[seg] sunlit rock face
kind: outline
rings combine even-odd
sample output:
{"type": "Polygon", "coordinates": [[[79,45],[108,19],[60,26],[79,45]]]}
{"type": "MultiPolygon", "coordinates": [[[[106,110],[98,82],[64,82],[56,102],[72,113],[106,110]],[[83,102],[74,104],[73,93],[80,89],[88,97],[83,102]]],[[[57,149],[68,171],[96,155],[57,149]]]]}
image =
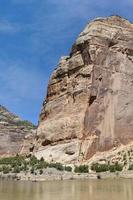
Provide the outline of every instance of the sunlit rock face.
{"type": "Polygon", "coordinates": [[[14,114],[10,112],[4,107],[0,105],[0,156],[14,156],[17,154],[28,154],[32,151],[36,129],[36,128],[32,123],[25,121],[21,120],[19,117],[14,114]]]}
{"type": "Polygon", "coordinates": [[[133,24],[118,16],[114,16],[106,18],[99,18],[89,23],[84,30],[79,36],[72,48],[70,55],[66,57],[62,57],[57,67],[54,71],[49,82],[47,96],[44,101],[40,117],[39,126],[37,132],[37,142],[36,149],[37,151],[36,156],[44,156],[47,160],[51,160],[74,163],[80,160],[89,160],[97,151],[107,151],[122,144],[126,145],[133,140],[133,24]]]}

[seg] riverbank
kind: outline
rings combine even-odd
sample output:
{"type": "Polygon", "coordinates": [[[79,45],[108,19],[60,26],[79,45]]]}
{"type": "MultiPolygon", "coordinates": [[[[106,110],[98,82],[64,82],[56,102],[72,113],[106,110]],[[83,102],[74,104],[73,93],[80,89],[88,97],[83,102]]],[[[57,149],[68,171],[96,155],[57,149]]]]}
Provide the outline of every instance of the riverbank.
{"type": "Polygon", "coordinates": [[[39,175],[38,173],[37,175],[29,173],[22,173],[24,172],[17,174],[18,173],[14,174],[12,173],[6,174],[0,173],[0,179],[3,180],[9,180],[7,179],[18,181],[30,181],[34,182],[45,181],[51,181],[68,180],[78,180],[95,179],[117,179],[122,178],[129,179],[133,179],[133,171],[114,172],[113,173],[107,172],[95,173],[97,172],[85,173],[81,173],[67,172],[63,172],[50,168],[52,169],[48,169],[44,170],[43,174],[39,175]]]}
{"type": "Polygon", "coordinates": [[[63,180],[69,180],[86,179],[97,179],[97,174],[95,173],[78,173],[63,171],[59,171],[53,168],[46,168],[48,169],[44,169],[42,174],[40,176],[39,172],[38,174],[32,174],[29,172],[26,173],[22,172],[17,174],[11,173],[6,174],[0,173],[0,178],[2,179],[6,179],[26,181],[34,181],[32,182],[41,181],[46,181],[63,180]]]}
{"type": "Polygon", "coordinates": [[[99,179],[104,179],[111,178],[109,179],[118,178],[133,178],[133,164],[131,165],[127,168],[129,170],[125,170],[125,166],[116,162],[115,164],[105,164],[93,163],[89,166],[90,165],[64,165],[61,163],[56,162],[56,163],[52,162],[48,163],[42,158],[39,160],[34,156],[25,157],[17,155],[15,157],[1,158],[0,161],[0,178],[2,179],[6,179],[28,181],[32,181],[34,182],[39,181],[68,180],[72,180],[99,179]]]}

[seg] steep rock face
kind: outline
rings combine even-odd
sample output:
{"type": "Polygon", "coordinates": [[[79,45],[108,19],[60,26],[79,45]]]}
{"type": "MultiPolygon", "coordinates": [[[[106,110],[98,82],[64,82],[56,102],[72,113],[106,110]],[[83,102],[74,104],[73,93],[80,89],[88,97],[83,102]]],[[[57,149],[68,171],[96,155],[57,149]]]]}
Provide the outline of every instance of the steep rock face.
{"type": "Polygon", "coordinates": [[[0,105],[0,156],[10,156],[18,154],[25,154],[30,152],[28,148],[32,147],[32,143],[34,142],[35,130],[36,127],[31,123],[26,121],[22,121],[19,117],[11,113],[4,107],[0,105]]]}
{"type": "Polygon", "coordinates": [[[62,57],[57,67],[54,71],[49,82],[47,97],[44,102],[40,116],[40,121],[37,133],[38,134],[37,147],[37,156],[43,156],[49,160],[56,160],[64,162],[76,162],[79,160],[86,160],[91,158],[97,151],[106,151],[114,147],[118,147],[122,144],[127,144],[133,140],[133,25],[123,18],[116,16],[105,18],[99,18],[88,24],[83,32],[82,32],[73,46],[69,57],[62,57]]]}

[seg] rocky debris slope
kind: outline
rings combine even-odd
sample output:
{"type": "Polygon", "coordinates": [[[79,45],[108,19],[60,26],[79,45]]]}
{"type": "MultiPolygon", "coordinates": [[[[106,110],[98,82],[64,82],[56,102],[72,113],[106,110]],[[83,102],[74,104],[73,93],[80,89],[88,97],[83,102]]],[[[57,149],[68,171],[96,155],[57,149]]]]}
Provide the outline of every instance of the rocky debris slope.
{"type": "Polygon", "coordinates": [[[36,143],[37,156],[43,156],[48,160],[54,160],[62,162],[69,162],[74,163],[82,160],[83,161],[89,160],[93,155],[99,152],[107,151],[111,149],[120,147],[121,144],[125,145],[133,141],[133,24],[118,16],[113,16],[106,18],[99,18],[89,23],[84,30],[79,36],[72,48],[70,55],[66,57],[62,57],[57,67],[54,71],[49,82],[47,96],[44,102],[40,116],[39,126],[37,132],[37,145],[36,143]]]}
{"type": "Polygon", "coordinates": [[[0,105],[0,156],[12,156],[18,154],[22,154],[29,153],[29,148],[33,146],[32,143],[33,143],[36,130],[36,127],[31,123],[30,122],[21,120],[19,117],[11,113],[4,107],[0,105]]]}

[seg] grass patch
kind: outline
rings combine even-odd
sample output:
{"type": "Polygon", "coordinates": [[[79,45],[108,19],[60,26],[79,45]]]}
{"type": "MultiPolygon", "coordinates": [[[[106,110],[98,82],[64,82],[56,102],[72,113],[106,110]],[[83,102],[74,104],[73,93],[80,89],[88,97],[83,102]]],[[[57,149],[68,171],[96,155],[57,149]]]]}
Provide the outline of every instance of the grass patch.
{"type": "Polygon", "coordinates": [[[88,173],[89,171],[88,165],[81,165],[79,166],[75,166],[74,172],[77,173],[88,173]]]}
{"type": "Polygon", "coordinates": [[[91,170],[98,172],[105,172],[110,171],[111,172],[122,171],[123,170],[123,166],[117,163],[113,165],[108,164],[104,164],[94,163],[93,165],[92,163],[91,170]]]}

